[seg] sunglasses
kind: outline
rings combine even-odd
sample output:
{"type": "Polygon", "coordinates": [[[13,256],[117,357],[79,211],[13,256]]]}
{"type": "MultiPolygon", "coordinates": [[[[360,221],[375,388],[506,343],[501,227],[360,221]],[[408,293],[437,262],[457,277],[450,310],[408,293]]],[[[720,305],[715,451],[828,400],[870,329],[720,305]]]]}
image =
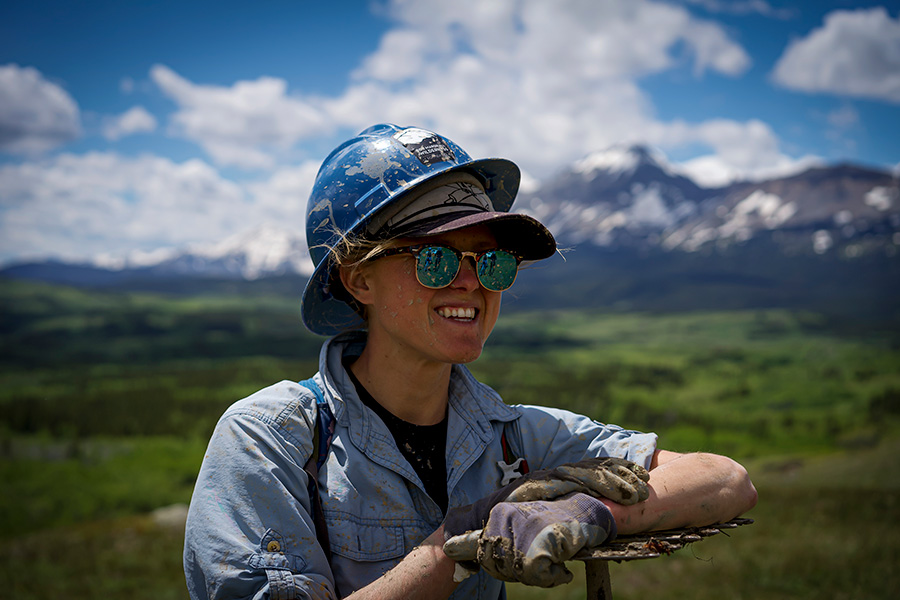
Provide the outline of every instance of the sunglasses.
{"type": "Polygon", "coordinates": [[[404,254],[412,254],[416,259],[416,277],[420,284],[431,289],[439,289],[450,285],[458,275],[463,259],[469,255],[475,261],[477,278],[483,287],[490,291],[501,292],[511,287],[515,281],[521,257],[507,250],[496,249],[479,252],[464,252],[448,246],[430,244],[392,248],[379,253],[375,258],[404,254]]]}

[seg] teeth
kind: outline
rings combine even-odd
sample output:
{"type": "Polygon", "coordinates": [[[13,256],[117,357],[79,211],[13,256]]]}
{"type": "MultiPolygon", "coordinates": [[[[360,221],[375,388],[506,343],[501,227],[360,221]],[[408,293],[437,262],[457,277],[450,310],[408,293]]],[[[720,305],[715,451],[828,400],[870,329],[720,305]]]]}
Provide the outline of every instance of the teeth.
{"type": "Polygon", "coordinates": [[[470,320],[475,318],[475,308],[458,308],[442,307],[438,309],[438,313],[443,317],[447,318],[468,319],[470,320]]]}

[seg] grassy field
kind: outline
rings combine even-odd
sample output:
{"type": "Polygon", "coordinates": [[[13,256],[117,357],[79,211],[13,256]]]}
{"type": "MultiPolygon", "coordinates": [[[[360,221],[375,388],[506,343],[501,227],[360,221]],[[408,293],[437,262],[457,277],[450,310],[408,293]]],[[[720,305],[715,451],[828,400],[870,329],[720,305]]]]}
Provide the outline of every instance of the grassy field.
{"type": "MultiPolygon", "coordinates": [[[[616,598],[857,598],[893,596],[900,588],[895,570],[900,544],[900,376],[898,333],[829,320],[815,314],[773,311],[667,314],[517,313],[504,316],[484,355],[471,369],[512,403],[550,404],[582,412],[600,420],[659,433],[662,447],[682,451],[702,450],[730,454],[747,465],[760,492],[760,503],[750,515],[756,523],[660,559],[611,566],[616,598]]],[[[304,378],[315,372],[318,341],[301,330],[295,303],[276,299],[209,299],[100,294],[42,286],[6,286],[0,293],[0,478],[0,588],[13,599],[64,594],[68,597],[186,598],[180,563],[182,528],[179,505],[188,502],[207,439],[216,419],[231,402],[275,381],[304,378]]],[[[576,581],[551,592],[511,585],[510,598],[583,598],[584,585],[575,563],[576,581]]]]}
{"type": "MultiPolygon", "coordinates": [[[[686,599],[849,599],[894,597],[900,588],[900,576],[896,569],[900,555],[900,468],[895,458],[900,447],[896,442],[884,442],[875,448],[840,452],[812,459],[783,462],[752,462],[747,463],[760,491],[760,503],[749,515],[756,523],[700,542],[671,555],[650,561],[610,564],[614,597],[621,600],[655,598],[686,599]]],[[[9,598],[40,598],[50,596],[81,598],[186,599],[180,558],[183,528],[178,521],[167,521],[152,513],[96,520],[4,538],[0,544],[0,587],[9,598]]],[[[584,599],[583,565],[577,562],[569,564],[576,576],[572,583],[550,590],[509,585],[510,600],[584,599]]]]}

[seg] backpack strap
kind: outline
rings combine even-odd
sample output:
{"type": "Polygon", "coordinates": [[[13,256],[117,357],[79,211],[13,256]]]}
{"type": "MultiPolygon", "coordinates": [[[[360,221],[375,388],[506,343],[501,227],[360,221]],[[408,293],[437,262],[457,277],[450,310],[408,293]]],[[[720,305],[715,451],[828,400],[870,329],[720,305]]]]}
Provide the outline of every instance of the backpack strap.
{"type": "Polygon", "coordinates": [[[316,417],[313,430],[312,454],[303,468],[308,477],[308,491],[313,512],[313,517],[317,538],[330,564],[331,554],[326,522],[319,493],[318,478],[318,473],[325,461],[333,439],[335,424],[333,413],[325,400],[321,390],[314,380],[311,378],[298,383],[313,393],[316,399],[316,417]]]}
{"type": "Polygon", "coordinates": [[[503,460],[497,462],[503,473],[503,477],[500,482],[502,487],[506,485],[519,477],[523,476],[529,472],[529,468],[527,460],[523,457],[521,435],[518,425],[518,419],[504,423],[504,427],[501,436],[501,444],[503,455],[503,460]],[[512,435],[507,435],[509,431],[512,435]],[[509,442],[512,437],[512,443],[509,442]]]}

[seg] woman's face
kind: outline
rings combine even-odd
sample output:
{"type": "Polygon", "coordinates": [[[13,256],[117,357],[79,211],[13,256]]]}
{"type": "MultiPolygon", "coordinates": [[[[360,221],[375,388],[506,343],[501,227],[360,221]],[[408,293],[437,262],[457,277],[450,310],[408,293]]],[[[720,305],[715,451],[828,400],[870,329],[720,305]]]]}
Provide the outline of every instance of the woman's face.
{"type": "MultiPolygon", "coordinates": [[[[498,318],[502,292],[492,292],[482,287],[476,276],[473,260],[469,257],[465,258],[456,277],[449,286],[437,290],[424,287],[416,280],[414,256],[407,254],[379,258],[361,268],[354,281],[362,284],[351,291],[367,308],[369,334],[367,351],[375,351],[397,359],[431,361],[450,364],[471,362],[480,356],[484,345],[498,318]]],[[[487,226],[475,226],[445,234],[411,240],[408,245],[439,243],[464,251],[478,252],[496,248],[496,241],[487,226]]]]}

